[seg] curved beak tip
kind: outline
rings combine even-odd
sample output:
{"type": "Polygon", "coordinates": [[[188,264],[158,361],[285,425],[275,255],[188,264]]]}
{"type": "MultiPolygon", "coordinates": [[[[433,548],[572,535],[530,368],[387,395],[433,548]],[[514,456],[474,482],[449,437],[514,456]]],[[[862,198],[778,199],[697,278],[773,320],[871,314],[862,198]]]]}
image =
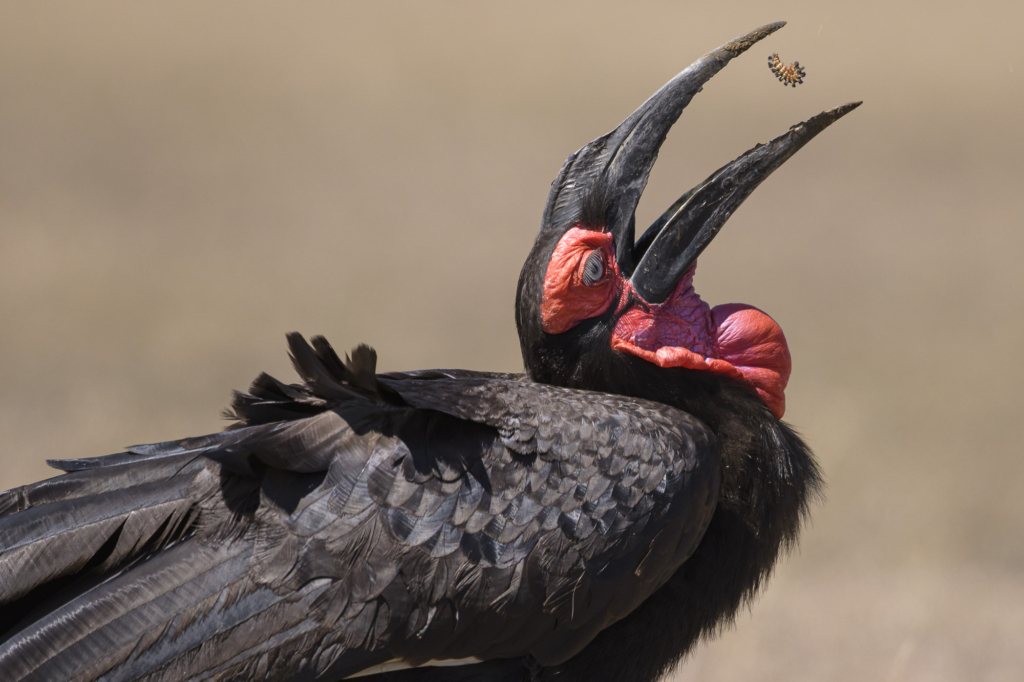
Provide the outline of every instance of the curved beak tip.
{"type": "Polygon", "coordinates": [[[756,43],[785,26],[788,23],[784,21],[778,21],[762,26],[734,39],[720,48],[732,53],[734,56],[743,53],[756,43]]]}
{"type": "Polygon", "coordinates": [[[825,111],[818,115],[808,120],[805,124],[815,124],[822,128],[826,127],[844,116],[860,106],[863,102],[857,101],[844,104],[825,111]]]}

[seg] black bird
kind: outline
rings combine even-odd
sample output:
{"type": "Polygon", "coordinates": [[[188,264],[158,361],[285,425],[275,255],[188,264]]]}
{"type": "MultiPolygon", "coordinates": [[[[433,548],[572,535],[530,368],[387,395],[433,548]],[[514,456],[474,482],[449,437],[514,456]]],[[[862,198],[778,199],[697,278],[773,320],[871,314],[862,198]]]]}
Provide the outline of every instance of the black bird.
{"type": "Polygon", "coordinates": [[[765,25],[709,53],[668,83],[616,129],[570,156],[552,186],[539,235],[520,276],[516,313],[527,375],[446,370],[375,374],[375,352],[361,345],[343,362],[324,339],[289,335],[292,358],[303,383],[288,385],[264,374],[231,405],[232,427],[222,433],[140,447],[105,457],[53,461],[66,474],[0,494],[0,672],[3,680],[328,680],[374,675],[379,680],[656,680],[703,636],[714,632],[764,583],[781,551],[792,544],[820,480],[810,451],[781,419],[790,363],[785,338],[772,318],[746,305],[707,307],[691,287],[695,260],[746,196],[801,146],[857,104],[827,111],[737,158],[682,197],[635,242],[634,211],[662,141],[694,94],[731,59],[784,24],[765,25]]]}

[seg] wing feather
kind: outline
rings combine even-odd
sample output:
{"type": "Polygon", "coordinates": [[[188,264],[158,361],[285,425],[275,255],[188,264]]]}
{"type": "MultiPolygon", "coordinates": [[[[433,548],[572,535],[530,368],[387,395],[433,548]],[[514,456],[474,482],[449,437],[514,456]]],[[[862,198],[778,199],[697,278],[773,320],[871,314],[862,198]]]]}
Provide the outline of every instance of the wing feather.
{"type": "Polygon", "coordinates": [[[343,362],[324,340],[289,336],[289,346],[303,385],[287,385],[262,374],[247,393],[236,394],[231,413],[239,423],[221,434],[145,446],[111,457],[60,461],[71,474],[0,495],[0,575],[8,577],[0,601],[21,598],[59,578],[74,582],[47,606],[33,603],[0,647],[0,667],[17,671],[13,679],[139,678],[344,676],[394,658],[415,664],[434,659],[497,658],[530,654],[543,665],[565,659],[654,592],[693,550],[713,512],[719,477],[716,443],[706,428],[690,416],[663,405],[628,398],[533,384],[522,377],[446,370],[373,376],[374,354],[364,347],[343,362]]]}

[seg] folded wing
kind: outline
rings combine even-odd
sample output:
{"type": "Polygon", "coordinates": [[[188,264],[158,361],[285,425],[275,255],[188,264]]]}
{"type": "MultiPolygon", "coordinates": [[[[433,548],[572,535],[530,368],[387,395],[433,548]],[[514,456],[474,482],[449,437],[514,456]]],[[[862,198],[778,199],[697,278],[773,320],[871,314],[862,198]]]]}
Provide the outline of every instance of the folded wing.
{"type": "Polygon", "coordinates": [[[451,371],[374,375],[374,353],[362,346],[344,363],[322,338],[308,343],[296,334],[288,338],[303,385],[287,385],[264,375],[232,405],[237,426],[220,434],[136,448],[107,457],[56,462],[66,475],[0,494],[0,666],[9,680],[172,680],[192,678],[340,679],[388,662],[414,666],[445,659],[498,659],[531,655],[542,664],[555,664],[575,654],[601,630],[627,614],[668,579],[697,545],[714,509],[720,475],[716,444],[706,427],[681,411],[646,401],[535,384],[520,376],[451,371]]]}

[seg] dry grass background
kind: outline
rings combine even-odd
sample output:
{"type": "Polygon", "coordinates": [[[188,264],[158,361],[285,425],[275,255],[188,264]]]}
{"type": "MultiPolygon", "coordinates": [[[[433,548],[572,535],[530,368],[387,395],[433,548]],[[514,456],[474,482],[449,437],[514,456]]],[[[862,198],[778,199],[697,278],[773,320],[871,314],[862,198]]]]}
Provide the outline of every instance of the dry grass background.
{"type": "Polygon", "coordinates": [[[521,368],[512,312],[516,276],[536,232],[549,183],[567,154],[616,124],[666,80],[705,51],[755,26],[785,18],[791,25],[729,66],[695,99],[669,138],[639,211],[641,225],[723,162],[827,107],[862,98],[866,105],[815,140],[753,195],[702,259],[696,283],[707,301],[747,301],[772,313],[785,329],[796,361],[787,414],[820,455],[829,488],[797,553],[781,565],[769,589],[723,638],[702,646],[676,673],[682,680],[1016,680],[1024,678],[1024,468],[1019,446],[1024,364],[1024,227],[1022,203],[1024,57],[1021,2],[808,3],[782,2],[627,4],[285,3],[4,3],[0,15],[0,489],[50,475],[43,458],[103,454],[122,446],[215,431],[230,388],[244,388],[260,369],[290,378],[282,335],[289,330],[326,334],[341,348],[365,341],[378,347],[383,369],[449,366],[512,371],[521,368]],[[796,90],[780,87],[764,64],[772,51],[807,65],[808,81],[796,90]]]}

